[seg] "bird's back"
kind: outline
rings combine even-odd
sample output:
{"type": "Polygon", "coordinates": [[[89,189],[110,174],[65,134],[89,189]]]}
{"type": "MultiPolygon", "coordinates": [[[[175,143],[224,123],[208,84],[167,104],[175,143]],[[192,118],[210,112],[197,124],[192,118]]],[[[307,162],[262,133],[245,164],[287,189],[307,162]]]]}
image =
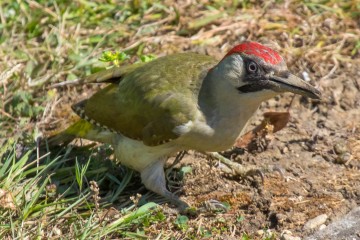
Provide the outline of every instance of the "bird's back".
{"type": "Polygon", "coordinates": [[[212,68],[217,62],[214,58],[204,55],[192,53],[181,54],[181,53],[159,58],[153,61],[135,68],[131,71],[126,73],[118,84],[111,84],[98,92],[88,99],[82,106],[84,115],[95,123],[113,130],[133,139],[138,139],[143,141],[148,145],[157,145],[178,137],[178,135],[172,130],[177,126],[192,120],[197,110],[197,96],[203,80],[207,74],[208,70],[212,68]]]}

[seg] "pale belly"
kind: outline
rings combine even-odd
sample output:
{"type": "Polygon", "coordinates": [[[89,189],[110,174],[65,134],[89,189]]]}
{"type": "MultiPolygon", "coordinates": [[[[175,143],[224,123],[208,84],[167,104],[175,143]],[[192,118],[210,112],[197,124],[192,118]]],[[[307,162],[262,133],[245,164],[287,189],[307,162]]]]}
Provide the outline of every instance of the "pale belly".
{"type": "Polygon", "coordinates": [[[247,124],[247,120],[238,119],[237,124],[232,124],[226,121],[221,122],[212,128],[211,132],[209,131],[205,132],[203,131],[204,127],[201,127],[201,129],[194,129],[180,138],[175,140],[176,143],[186,149],[191,149],[206,152],[212,152],[223,151],[231,148],[234,144],[237,138],[241,135],[247,124]]]}
{"type": "Polygon", "coordinates": [[[231,128],[235,131],[227,131],[231,129],[225,129],[222,133],[216,133],[211,136],[205,136],[201,134],[195,133],[182,137],[178,140],[175,141],[186,149],[191,149],[206,152],[212,152],[223,151],[231,148],[236,140],[240,133],[240,130],[231,128]]]}
{"type": "Polygon", "coordinates": [[[118,162],[128,167],[140,172],[146,167],[162,159],[165,159],[169,156],[181,150],[175,144],[169,143],[157,146],[148,146],[144,145],[142,141],[134,140],[118,134],[113,139],[113,145],[116,158],[118,162]]]}
{"type": "Polygon", "coordinates": [[[240,135],[248,122],[248,118],[223,118],[228,119],[232,121],[219,121],[216,125],[212,126],[205,123],[200,124],[198,123],[191,127],[188,132],[182,135],[178,138],[167,143],[157,146],[145,146],[142,141],[134,140],[118,134],[115,135],[113,139],[113,146],[117,160],[122,164],[135,170],[140,171],[146,167],[160,160],[168,158],[171,155],[182,150],[195,150],[205,152],[212,152],[223,151],[231,148],[239,135],[240,135]]]}

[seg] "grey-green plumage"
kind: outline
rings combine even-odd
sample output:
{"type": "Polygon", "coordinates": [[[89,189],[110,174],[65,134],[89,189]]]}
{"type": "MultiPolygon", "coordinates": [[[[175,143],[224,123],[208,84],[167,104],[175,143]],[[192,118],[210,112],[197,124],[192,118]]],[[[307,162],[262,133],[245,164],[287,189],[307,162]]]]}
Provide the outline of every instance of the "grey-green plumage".
{"type": "Polygon", "coordinates": [[[111,84],[95,94],[86,101],[80,104],[75,106],[75,108],[82,107],[85,116],[99,124],[130,138],[141,140],[147,145],[151,146],[158,145],[173,139],[179,137],[178,133],[173,132],[175,127],[186,123],[195,120],[198,98],[198,92],[203,81],[208,71],[218,62],[211,57],[192,53],[182,54],[181,53],[163,57],[158,59],[131,69],[125,69],[124,74],[118,74],[115,78],[112,74],[108,74],[108,78],[101,78],[103,82],[116,81],[121,78],[120,82],[116,84],[111,84]]]}

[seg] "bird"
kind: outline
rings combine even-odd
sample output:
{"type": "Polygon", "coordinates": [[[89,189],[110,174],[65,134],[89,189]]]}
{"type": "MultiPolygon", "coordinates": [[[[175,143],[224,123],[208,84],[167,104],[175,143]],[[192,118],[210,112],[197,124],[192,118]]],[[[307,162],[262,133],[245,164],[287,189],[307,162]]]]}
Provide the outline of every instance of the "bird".
{"type": "Polygon", "coordinates": [[[50,137],[48,141],[57,144],[68,142],[75,138],[82,138],[112,145],[117,162],[140,173],[142,182],[146,188],[164,197],[181,210],[187,209],[189,205],[167,189],[164,171],[164,165],[169,156],[181,151],[193,150],[203,152],[217,152],[230,149],[236,140],[243,132],[249,120],[262,102],[284,92],[290,92],[314,99],[320,99],[322,93],[313,86],[290,72],[283,57],[270,47],[254,41],[245,41],[231,48],[220,61],[211,56],[194,53],[178,53],[161,57],[149,62],[111,68],[86,77],[84,82],[107,83],[108,85],[90,97],[73,105],[72,109],[81,118],[57,136],[50,137]]]}

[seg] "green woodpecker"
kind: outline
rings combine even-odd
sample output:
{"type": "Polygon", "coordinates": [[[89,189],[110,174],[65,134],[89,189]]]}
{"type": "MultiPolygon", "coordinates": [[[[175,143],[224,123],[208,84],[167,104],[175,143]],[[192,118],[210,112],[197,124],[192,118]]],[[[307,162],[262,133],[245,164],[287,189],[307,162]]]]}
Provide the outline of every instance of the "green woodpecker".
{"type": "Polygon", "coordinates": [[[312,86],[289,72],[284,60],[277,52],[270,48],[255,42],[244,42],[231,49],[220,62],[209,56],[192,53],[180,53],[159,58],[151,62],[115,68],[90,76],[87,81],[110,83],[109,85],[96,93],[90,98],[73,105],[73,109],[82,119],[51,140],[55,143],[63,142],[79,137],[112,145],[117,159],[121,164],[140,172],[142,181],[146,188],[163,196],[183,210],[188,205],[166,189],[166,185],[163,166],[168,156],[180,151],[191,149],[204,152],[222,151],[231,148],[251,117],[262,102],[282,92],[290,92],[316,99],[320,99],[320,92],[312,86]]]}

